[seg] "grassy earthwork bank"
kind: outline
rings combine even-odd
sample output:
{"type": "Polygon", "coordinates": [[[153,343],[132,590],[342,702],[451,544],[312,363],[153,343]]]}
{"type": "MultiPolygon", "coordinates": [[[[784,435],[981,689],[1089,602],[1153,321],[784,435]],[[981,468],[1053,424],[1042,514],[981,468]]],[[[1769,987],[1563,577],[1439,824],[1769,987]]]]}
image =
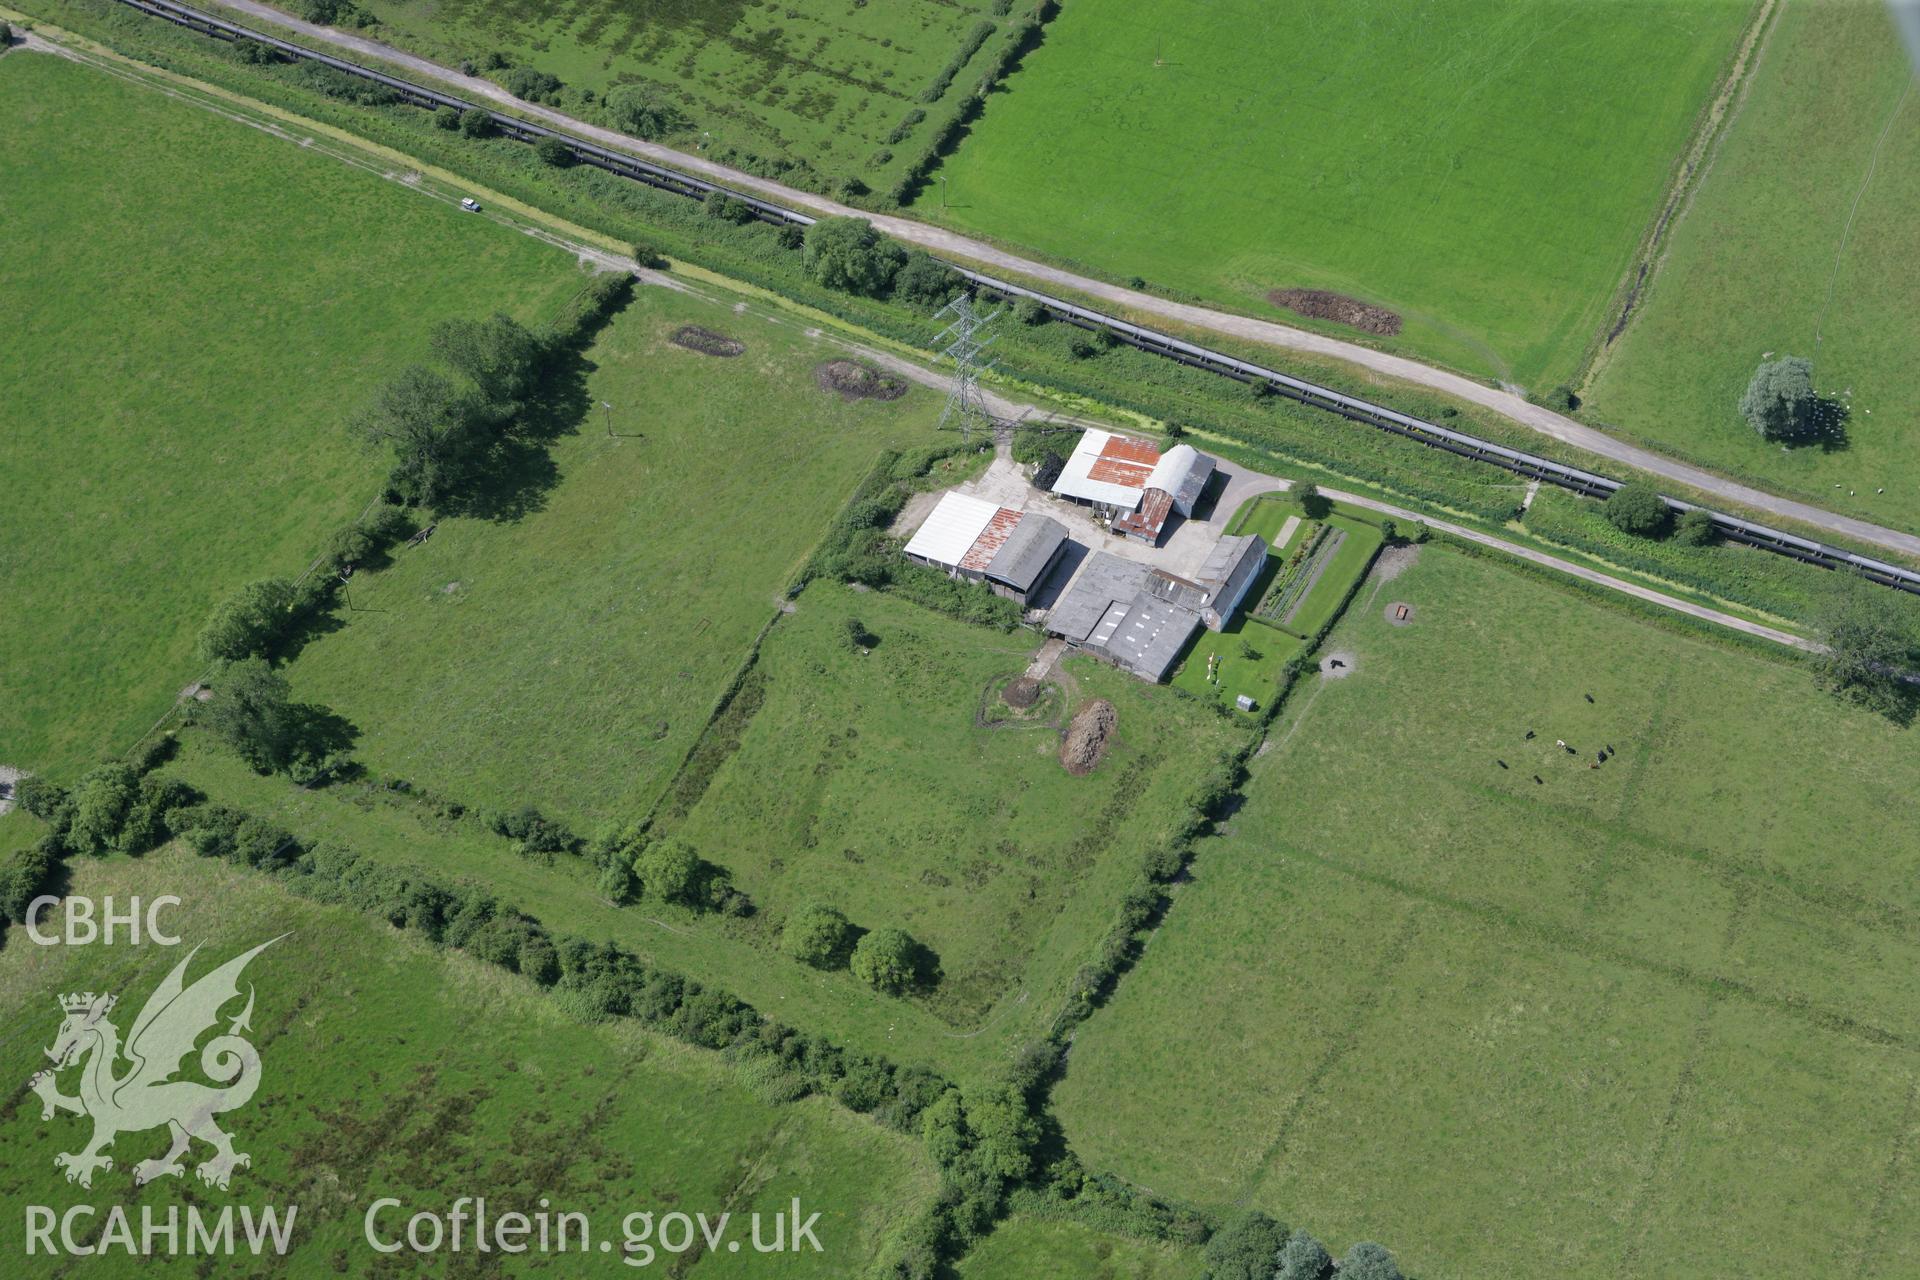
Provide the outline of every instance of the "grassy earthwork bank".
{"type": "Polygon", "coordinates": [[[1145,963],[1081,1031],[1055,1099],[1069,1139],[1084,1157],[1166,1195],[1219,1205],[1253,1202],[1342,1244],[1357,1234],[1392,1241],[1411,1275],[1719,1275],[1764,1268],[1783,1253],[1846,1259],[1865,1251],[1892,1275],[1917,1265],[1920,1235],[1878,1209],[1916,1194],[1908,1161],[1920,1037],[1912,987],[1920,906],[1908,872],[1920,844],[1903,814],[1917,775],[1914,732],[1817,695],[1797,666],[1656,627],[1489,562],[1430,546],[1375,599],[1362,594],[1326,643],[1351,661],[1347,676],[1297,684],[1226,835],[1204,842],[1145,963]],[[1413,605],[1407,626],[1389,621],[1387,597],[1413,605]]]}
{"type": "Polygon", "coordinates": [[[204,111],[57,57],[17,49],[0,57],[0,111],[12,124],[0,160],[5,255],[0,255],[0,312],[10,317],[0,385],[8,427],[7,501],[0,503],[0,649],[9,655],[8,697],[0,700],[0,761],[66,771],[136,739],[198,672],[193,639],[210,606],[244,582],[269,572],[299,574],[328,530],[351,519],[377,494],[385,462],[357,448],[338,421],[368,386],[416,355],[423,326],[447,315],[505,310],[530,323],[544,319],[582,284],[579,272],[545,246],[204,111]]]}
{"type": "Polygon", "coordinates": [[[1441,5],[1339,0],[1287,6],[1070,0],[967,137],[914,207],[915,214],[1056,256],[1114,280],[1135,276],[1206,300],[1385,345],[1486,376],[1545,386],[1569,376],[1602,322],[1603,311],[1754,6],[1741,0],[1690,0],[1631,9],[1551,0],[1451,0],[1441,5]],[[1274,307],[1269,290],[1329,289],[1398,314],[1398,334],[1376,336],[1274,307]]]}
{"type": "Polygon", "coordinates": [[[999,1225],[990,1236],[967,1255],[957,1271],[963,1280],[1030,1280],[1034,1277],[1074,1277],[1078,1280],[1192,1280],[1202,1274],[1204,1266],[1199,1250],[1105,1234],[1073,1222],[1016,1216],[999,1225]]]}
{"type": "Polygon", "coordinates": [[[1911,214],[1920,197],[1920,92],[1886,7],[1840,0],[1786,0],[1742,105],[1681,222],[1636,316],[1591,377],[1585,414],[1662,450],[1845,513],[1910,528],[1920,507],[1920,453],[1914,446],[1920,383],[1911,352],[1920,333],[1920,295],[1912,265],[1920,260],[1920,230],[1911,214]],[[1843,441],[1786,448],[1760,439],[1739,413],[1740,398],[1757,365],[1769,354],[1813,360],[1815,389],[1844,414],[1843,441]]]}
{"type": "MultiPolygon", "coordinates": [[[[380,1260],[363,1239],[362,1218],[374,1198],[391,1195],[407,1206],[381,1222],[396,1236],[416,1209],[445,1215],[458,1197],[485,1193],[490,1213],[577,1210],[619,1250],[624,1216],[634,1211],[732,1213],[745,1241],[751,1213],[783,1211],[795,1195],[819,1212],[823,1252],[776,1256],[721,1250],[680,1260],[681,1275],[847,1276],[888,1253],[901,1226],[933,1196],[936,1176],[916,1139],[892,1133],[821,1098],[774,1105],[756,1096],[721,1059],[629,1024],[594,1025],[566,1015],[530,982],[456,953],[435,950],[354,910],[298,899],[267,879],[172,848],[141,859],[80,860],[72,891],[91,897],[176,894],[183,902],[163,918],[182,946],[37,947],[17,925],[7,930],[0,959],[0,1021],[14,1031],[0,1047],[9,1079],[32,1075],[61,1026],[60,993],[109,990],[121,998],[112,1018],[124,1036],[159,981],[197,945],[188,981],[249,948],[284,934],[244,971],[255,993],[252,1041],[261,1055],[261,1084],[252,1102],[222,1120],[252,1164],[233,1173],[232,1203],[298,1207],[287,1271],[292,1274],[366,1273],[380,1260]]],[[[132,1165],[165,1149],[165,1130],[123,1133],[110,1149],[115,1163],[86,1190],[63,1181],[52,1156],[81,1148],[92,1125],[82,1116],[41,1120],[39,1099],[21,1094],[0,1118],[8,1158],[0,1169],[0,1197],[15,1206],[189,1199],[214,1214],[230,1197],[200,1188],[191,1167],[209,1153],[196,1145],[183,1182],[132,1192],[132,1165]]],[[[203,1258],[133,1258],[112,1251],[87,1266],[101,1275],[207,1274],[203,1258]]],[[[10,1275],[59,1275],[72,1263],[45,1257],[13,1260],[10,1275]]],[[[225,1275],[268,1265],[242,1255],[225,1275]]],[[[529,1258],[518,1258],[503,1273],[531,1273],[529,1258]]]]}

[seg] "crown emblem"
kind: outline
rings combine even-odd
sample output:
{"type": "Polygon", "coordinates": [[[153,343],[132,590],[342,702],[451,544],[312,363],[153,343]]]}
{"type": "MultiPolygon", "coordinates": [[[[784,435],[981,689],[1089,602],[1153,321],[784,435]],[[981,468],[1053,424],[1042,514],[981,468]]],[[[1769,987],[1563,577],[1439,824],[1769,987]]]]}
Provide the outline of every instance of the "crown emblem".
{"type": "Polygon", "coordinates": [[[69,1013],[78,1013],[90,1011],[98,1000],[100,1003],[99,1013],[103,1015],[112,1010],[118,998],[107,994],[97,995],[91,991],[64,995],[59,999],[63,1010],[69,1013]]]}

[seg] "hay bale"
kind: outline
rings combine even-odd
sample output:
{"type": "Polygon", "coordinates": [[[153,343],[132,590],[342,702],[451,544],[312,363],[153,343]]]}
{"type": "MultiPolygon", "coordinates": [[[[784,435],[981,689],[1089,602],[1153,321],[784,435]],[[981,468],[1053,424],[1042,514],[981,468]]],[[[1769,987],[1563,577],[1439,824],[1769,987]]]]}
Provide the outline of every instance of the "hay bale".
{"type": "Polygon", "coordinates": [[[1110,702],[1100,698],[1082,709],[1073,719],[1062,742],[1060,761],[1069,773],[1077,776],[1091,773],[1103,757],[1108,739],[1117,723],[1117,711],[1110,702]]]}

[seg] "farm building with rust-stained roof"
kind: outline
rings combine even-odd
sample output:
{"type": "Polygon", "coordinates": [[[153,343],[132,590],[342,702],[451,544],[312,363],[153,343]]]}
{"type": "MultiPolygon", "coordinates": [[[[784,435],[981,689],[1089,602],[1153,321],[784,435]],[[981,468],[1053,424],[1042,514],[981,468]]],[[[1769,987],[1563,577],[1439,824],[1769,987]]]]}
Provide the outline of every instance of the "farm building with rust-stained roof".
{"type": "Polygon", "coordinates": [[[905,554],[910,558],[937,568],[956,571],[974,544],[1001,509],[994,503],[955,492],[944,495],[905,547],[905,554]]]}
{"type": "Polygon", "coordinates": [[[1137,509],[1115,518],[1111,526],[1116,533],[1150,544],[1156,544],[1164,531],[1169,516],[1176,511],[1183,516],[1191,517],[1194,506],[1214,471],[1214,460],[1182,443],[1161,455],[1147,479],[1137,509]]]}
{"type": "Polygon", "coordinates": [[[986,581],[997,594],[1023,601],[1066,551],[1066,530],[1056,521],[956,492],[947,492],[906,545],[903,553],[917,562],[958,577],[986,581]]]}
{"type": "Polygon", "coordinates": [[[1086,430],[1052,486],[1054,493],[1110,513],[1114,532],[1152,545],[1159,541],[1173,512],[1189,518],[1214,469],[1213,459],[1182,443],[1162,453],[1154,443],[1125,437],[1097,429],[1086,430]]]}
{"type": "Polygon", "coordinates": [[[1139,505],[1141,495],[1161,454],[1154,442],[1138,440],[1091,428],[1084,432],[1054,483],[1053,492],[1073,500],[1118,511],[1130,511],[1139,505]]]}

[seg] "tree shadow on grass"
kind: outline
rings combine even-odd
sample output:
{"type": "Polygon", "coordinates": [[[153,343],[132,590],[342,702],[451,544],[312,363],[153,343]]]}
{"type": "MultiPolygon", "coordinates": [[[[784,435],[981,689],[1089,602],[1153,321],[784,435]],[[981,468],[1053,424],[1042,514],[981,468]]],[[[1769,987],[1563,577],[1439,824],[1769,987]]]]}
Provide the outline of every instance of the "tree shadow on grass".
{"type": "Polygon", "coordinates": [[[1817,448],[1826,453],[1841,452],[1851,447],[1847,425],[1850,418],[1850,409],[1838,398],[1822,396],[1815,399],[1803,422],[1789,435],[1774,437],[1775,442],[1790,450],[1817,448]]]}
{"type": "Polygon", "coordinates": [[[548,494],[560,479],[559,469],[550,456],[549,447],[561,438],[577,434],[589,418],[594,405],[588,382],[599,366],[585,354],[626,303],[621,303],[591,317],[548,354],[544,372],[537,387],[456,501],[443,506],[442,515],[461,515],[503,523],[513,522],[545,509],[548,494]]]}

